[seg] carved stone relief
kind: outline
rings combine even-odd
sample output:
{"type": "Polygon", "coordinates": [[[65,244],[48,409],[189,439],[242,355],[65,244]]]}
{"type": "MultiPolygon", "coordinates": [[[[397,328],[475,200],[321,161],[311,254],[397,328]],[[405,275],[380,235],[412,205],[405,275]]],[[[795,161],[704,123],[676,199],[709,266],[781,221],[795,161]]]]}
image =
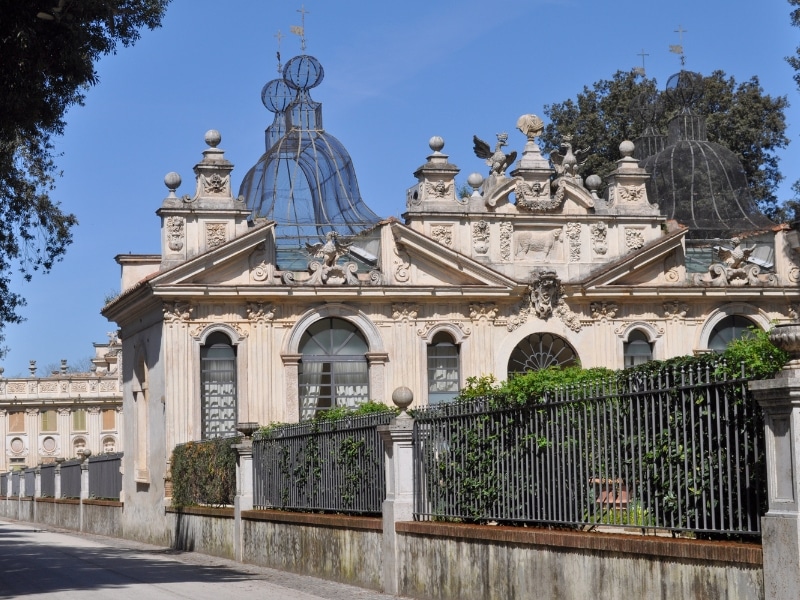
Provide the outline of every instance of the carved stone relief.
{"type": "Polygon", "coordinates": [[[399,321],[408,322],[416,320],[418,315],[418,305],[411,303],[392,303],[392,318],[399,321]]]}
{"type": "Polygon", "coordinates": [[[274,319],[275,317],[275,307],[271,304],[259,302],[249,302],[246,307],[247,317],[250,321],[263,324],[274,319]]]}
{"type": "Polygon", "coordinates": [[[228,178],[215,173],[209,177],[202,175],[204,194],[209,195],[217,195],[225,193],[227,189],[228,178]]]}
{"type": "Polygon", "coordinates": [[[497,316],[498,310],[496,303],[471,303],[469,307],[469,316],[472,321],[483,321],[494,322],[497,316]]]}
{"type": "Polygon", "coordinates": [[[592,249],[595,254],[600,255],[604,255],[608,252],[607,233],[608,227],[603,221],[590,225],[590,230],[592,241],[592,249]]]}
{"type": "Polygon", "coordinates": [[[756,264],[748,262],[751,253],[755,250],[756,246],[749,247],[741,247],[739,238],[735,237],[731,240],[732,248],[721,247],[717,251],[719,261],[710,265],[706,274],[695,274],[694,279],[695,284],[711,287],[719,287],[766,286],[774,286],[778,284],[777,276],[771,273],[761,274],[761,268],[756,264]]]}
{"type": "Polygon", "coordinates": [[[645,185],[642,184],[638,186],[629,186],[627,187],[621,186],[616,187],[619,197],[622,202],[638,202],[644,199],[645,195],[645,185]]]}
{"type": "Polygon", "coordinates": [[[410,261],[404,246],[400,243],[395,243],[394,252],[397,258],[394,259],[395,270],[394,275],[397,282],[402,283],[408,282],[410,277],[410,261]]]}
{"type": "Polygon", "coordinates": [[[58,391],[58,386],[57,382],[42,382],[40,385],[40,393],[53,393],[58,391]]]}
{"type": "Polygon", "coordinates": [[[600,320],[604,320],[613,319],[616,315],[618,308],[617,304],[612,302],[592,302],[590,305],[591,315],[593,319],[600,320]]]}
{"type": "Polygon", "coordinates": [[[507,261],[511,259],[511,253],[512,237],[514,228],[512,222],[501,222],[499,226],[500,228],[500,258],[507,261]]]}
{"type": "Polygon", "coordinates": [[[86,382],[73,382],[70,387],[70,392],[74,393],[88,392],[88,387],[86,382]]]}
{"type": "Polygon", "coordinates": [[[99,389],[102,392],[112,392],[116,391],[116,381],[101,381],[99,389]]]}
{"type": "Polygon", "coordinates": [[[185,222],[182,217],[175,216],[171,216],[166,219],[166,224],[168,244],[169,249],[176,252],[181,250],[184,245],[184,232],[185,222]]]}
{"type": "Polygon", "coordinates": [[[262,282],[266,281],[272,283],[276,275],[276,270],[274,265],[265,261],[262,261],[251,270],[251,277],[254,282],[262,282]]]}
{"type": "Polygon", "coordinates": [[[663,303],[664,314],[666,318],[679,319],[686,318],[689,308],[686,303],[678,301],[672,301],[663,303]]]}
{"type": "Polygon", "coordinates": [[[217,247],[225,243],[226,239],[226,223],[206,223],[206,245],[209,249],[217,247]]]}
{"type": "MultiPolygon", "coordinates": [[[[431,322],[425,323],[422,327],[417,330],[417,335],[424,338],[428,336],[429,332],[435,327],[439,326],[444,322],[439,321],[435,322],[431,322]]],[[[462,323],[458,321],[447,321],[447,323],[456,326],[462,332],[464,336],[468,336],[471,334],[471,330],[462,323]]]]}
{"type": "Polygon", "coordinates": [[[434,182],[426,182],[425,191],[426,189],[426,198],[443,199],[451,196],[453,186],[453,182],[436,181],[434,182]]]}
{"type": "Polygon", "coordinates": [[[516,307],[512,309],[507,321],[507,331],[513,331],[527,321],[531,315],[546,320],[552,315],[557,316],[567,327],[576,332],[581,330],[582,326],[579,315],[571,311],[563,298],[563,286],[554,271],[542,271],[533,276],[528,292],[516,307]]]}
{"type": "Polygon", "coordinates": [[[476,254],[483,255],[487,254],[489,247],[489,242],[490,234],[489,223],[484,220],[482,220],[473,224],[472,232],[473,242],[473,247],[476,254]]]}
{"type": "Polygon", "coordinates": [[[8,393],[13,394],[22,394],[27,393],[27,385],[23,382],[9,382],[7,387],[8,393]]]}
{"type": "Polygon", "coordinates": [[[566,223],[566,234],[569,240],[569,262],[579,262],[581,257],[581,224],[577,222],[566,223]]]}
{"type": "Polygon", "coordinates": [[[629,250],[636,250],[642,248],[644,245],[644,236],[642,231],[637,229],[625,229],[626,245],[629,250]]]}
{"type": "Polygon", "coordinates": [[[557,241],[560,241],[562,231],[559,227],[558,229],[539,231],[526,231],[518,232],[516,236],[516,248],[515,257],[526,256],[532,252],[536,259],[548,259],[557,241]]]}
{"type": "Polygon", "coordinates": [[[560,208],[564,202],[565,196],[563,186],[558,188],[559,193],[551,197],[549,191],[549,185],[543,185],[538,182],[529,184],[521,178],[517,177],[514,190],[516,197],[516,205],[532,212],[551,212],[560,208]]]}
{"type": "Polygon", "coordinates": [[[173,323],[187,322],[191,319],[194,308],[189,302],[181,301],[174,301],[172,302],[165,302],[163,307],[164,319],[166,322],[173,323]]]}
{"type": "Polygon", "coordinates": [[[452,227],[448,226],[438,225],[431,228],[431,237],[440,244],[447,247],[452,247],[453,240],[452,239],[452,227]]]}

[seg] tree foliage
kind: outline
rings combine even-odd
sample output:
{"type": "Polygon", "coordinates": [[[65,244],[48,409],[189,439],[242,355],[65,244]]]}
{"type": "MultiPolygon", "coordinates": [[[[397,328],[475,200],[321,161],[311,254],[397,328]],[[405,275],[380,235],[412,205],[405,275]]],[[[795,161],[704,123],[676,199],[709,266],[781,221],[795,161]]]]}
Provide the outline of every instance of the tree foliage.
{"type": "Polygon", "coordinates": [[[77,222],[75,216],[63,210],[58,202],[52,198],[57,172],[54,139],[64,132],[66,111],[72,106],[82,104],[86,89],[98,82],[95,64],[100,57],[115,52],[118,44],[129,46],[137,40],[143,27],[154,28],[159,26],[169,0],[0,0],[0,110],[0,325],[21,320],[18,310],[24,303],[22,296],[11,289],[10,270],[16,266],[27,280],[36,271],[47,272],[63,255],[72,240],[72,231],[77,222]]]}
{"type": "MultiPolygon", "coordinates": [[[[541,139],[546,153],[556,149],[565,135],[572,135],[574,148],[588,148],[591,153],[582,167],[582,175],[596,174],[605,177],[615,168],[615,161],[621,158],[618,145],[625,140],[633,140],[643,134],[648,124],[652,124],[657,133],[666,134],[668,120],[682,108],[670,102],[666,94],[659,92],[656,80],[644,77],[635,72],[618,71],[611,79],[597,81],[590,87],[586,85],[576,98],[545,106],[543,111],[550,120],[541,139]]],[[[777,186],[783,178],[778,167],[777,151],[788,144],[784,111],[789,106],[786,97],[773,97],[764,93],[756,76],[740,83],[719,69],[703,79],[703,96],[694,106],[695,111],[706,117],[706,128],[709,141],[719,143],[733,152],[742,162],[753,197],[763,212],[772,218],[783,219],[776,195],[777,186]]]]}

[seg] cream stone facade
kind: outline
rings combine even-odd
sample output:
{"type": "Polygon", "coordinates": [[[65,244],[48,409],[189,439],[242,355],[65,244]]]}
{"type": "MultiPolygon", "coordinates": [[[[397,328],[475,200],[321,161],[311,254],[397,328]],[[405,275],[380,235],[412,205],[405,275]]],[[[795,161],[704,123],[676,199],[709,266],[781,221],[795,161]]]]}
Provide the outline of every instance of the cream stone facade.
{"type": "Polygon", "coordinates": [[[64,359],[59,371],[37,377],[35,360],[30,362],[31,377],[4,378],[0,368],[0,437],[3,441],[3,450],[0,454],[0,472],[79,456],[79,452],[88,450],[94,455],[124,450],[121,434],[123,426],[121,373],[119,367],[121,346],[116,335],[112,333],[110,343],[93,345],[95,353],[90,371],[83,373],[70,372],[64,359]]]}
{"type": "MultiPolygon", "coordinates": [[[[602,194],[600,178],[578,176],[578,161],[567,139],[562,153],[544,158],[536,142],[542,122],[532,114],[519,118],[521,157],[503,151],[510,137],[500,134],[495,148],[475,137],[475,153],[489,165],[488,173],[469,175],[472,196],[458,197],[455,177],[460,171],[443,152],[444,139],[432,137],[429,156],[414,174],[416,182],[408,191],[403,221],[387,218],[356,229],[352,221],[315,223],[316,241],[304,229],[293,249],[287,246],[287,227],[304,228],[262,208],[272,160],[303,160],[275,148],[326,135],[321,127],[321,109],[306,93],[322,79],[321,75],[305,88],[292,80],[294,67],[316,72],[312,57],[299,57],[301,64],[287,63],[286,79],[268,83],[265,91],[297,94],[291,102],[264,101],[277,117],[267,132],[267,155],[244,179],[242,196],[233,196],[232,166],[225,158],[217,131],[206,133],[207,148],[195,169],[195,193],[178,198],[179,175],[170,173],[165,180],[169,192],[159,208],[163,246],[159,255],[120,255],[122,294],[103,308],[103,314],[119,325],[123,356],[125,515],[143,540],[160,541],[165,534],[163,504],[169,501],[169,456],[176,444],[234,433],[239,423],[293,422],[335,405],[354,405],[367,400],[388,403],[395,388],[409,386],[418,405],[451,399],[471,376],[494,375],[499,381],[516,372],[554,365],[619,368],[647,360],[711,351],[749,324],[764,328],[798,318],[798,234],[785,226],[762,226],[745,237],[699,244],[686,226],[668,220],[648,193],[649,173],[634,156],[634,143],[620,140],[621,157],[602,194]]],[[[303,168],[296,177],[305,177],[314,215],[325,205],[324,184],[303,168]]],[[[351,163],[331,172],[344,180],[351,163]]]]}

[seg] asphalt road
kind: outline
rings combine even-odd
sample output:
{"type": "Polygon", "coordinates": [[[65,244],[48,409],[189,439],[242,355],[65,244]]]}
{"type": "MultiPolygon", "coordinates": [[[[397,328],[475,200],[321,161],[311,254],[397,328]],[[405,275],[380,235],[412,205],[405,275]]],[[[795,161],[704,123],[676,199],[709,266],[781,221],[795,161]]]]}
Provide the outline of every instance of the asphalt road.
{"type": "Polygon", "coordinates": [[[0,598],[76,600],[110,599],[119,600],[153,600],[185,598],[195,600],[271,599],[290,600],[388,600],[396,597],[318,579],[275,570],[251,566],[190,552],[182,552],[120,539],[80,534],[52,529],[38,529],[26,523],[0,520],[0,598]]]}

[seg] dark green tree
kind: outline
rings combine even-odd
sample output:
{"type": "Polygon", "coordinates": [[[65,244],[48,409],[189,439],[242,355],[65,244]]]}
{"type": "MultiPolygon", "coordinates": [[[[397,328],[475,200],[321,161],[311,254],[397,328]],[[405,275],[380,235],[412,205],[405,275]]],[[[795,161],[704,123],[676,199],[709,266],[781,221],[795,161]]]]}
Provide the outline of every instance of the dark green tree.
{"type": "MultiPolygon", "coordinates": [[[[796,220],[800,219],[800,178],[791,186],[794,193],[794,198],[786,203],[786,211],[792,220],[796,220]]],[[[800,46],[798,46],[793,56],[786,57],[787,62],[795,71],[794,79],[800,91],[800,46]]],[[[787,0],[793,8],[790,14],[791,24],[796,27],[800,27],[800,0],[787,0]]]]}
{"type": "MultiPolygon", "coordinates": [[[[620,156],[618,147],[622,140],[638,138],[649,124],[659,133],[666,133],[668,121],[681,107],[671,102],[663,92],[659,93],[656,81],[632,72],[617,71],[611,79],[598,81],[578,94],[576,99],[544,106],[544,112],[549,120],[542,137],[543,149],[548,152],[556,148],[564,135],[572,135],[574,148],[587,148],[592,152],[581,169],[584,176],[594,173],[604,177],[613,171],[620,156]]],[[[765,214],[780,221],[783,217],[775,192],[782,176],[779,170],[776,152],[788,144],[784,111],[789,106],[786,97],[773,97],[763,92],[756,76],[740,84],[721,71],[715,71],[703,79],[703,95],[694,106],[695,111],[705,116],[708,140],[724,146],[734,152],[742,162],[752,194],[765,214]]]]}
{"type": "Polygon", "coordinates": [[[99,81],[94,65],[101,56],[114,53],[118,45],[129,46],[138,39],[142,28],[157,28],[170,0],[0,0],[0,153],[0,325],[21,320],[18,309],[25,304],[23,297],[12,289],[10,271],[17,267],[27,280],[36,271],[47,273],[63,255],[72,238],[72,229],[77,223],[75,216],[64,211],[52,196],[57,175],[55,139],[64,132],[66,111],[72,106],[82,104],[86,90],[99,81]]]}

